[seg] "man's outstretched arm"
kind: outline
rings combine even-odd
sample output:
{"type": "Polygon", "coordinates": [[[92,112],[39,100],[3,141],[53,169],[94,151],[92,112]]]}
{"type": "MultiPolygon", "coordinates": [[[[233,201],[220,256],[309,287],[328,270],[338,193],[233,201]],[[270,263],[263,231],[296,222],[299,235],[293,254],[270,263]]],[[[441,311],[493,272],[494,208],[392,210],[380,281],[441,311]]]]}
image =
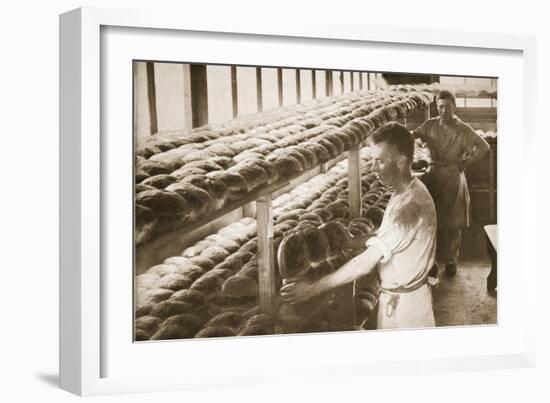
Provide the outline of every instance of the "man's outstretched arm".
{"type": "Polygon", "coordinates": [[[302,280],[291,281],[281,287],[281,296],[284,302],[293,304],[303,302],[323,293],[355,280],[371,272],[376,266],[383,256],[381,251],[376,247],[369,247],[366,251],[352,259],[346,263],[336,271],[313,282],[302,280]]]}

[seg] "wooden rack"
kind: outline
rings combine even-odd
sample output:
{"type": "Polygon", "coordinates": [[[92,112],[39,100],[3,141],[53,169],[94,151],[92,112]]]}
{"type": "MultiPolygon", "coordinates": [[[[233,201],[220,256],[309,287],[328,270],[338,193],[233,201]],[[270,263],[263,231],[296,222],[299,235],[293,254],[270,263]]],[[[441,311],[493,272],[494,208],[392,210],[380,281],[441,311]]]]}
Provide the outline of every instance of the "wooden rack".
{"type": "MultiPolygon", "coordinates": [[[[348,157],[349,203],[351,217],[361,217],[361,195],[360,151],[366,142],[353,147],[345,153],[330,161],[318,165],[292,178],[256,189],[243,198],[235,201],[212,214],[184,228],[163,235],[153,240],[140,245],[136,249],[135,261],[136,275],[143,273],[150,267],[161,262],[168,257],[181,254],[183,248],[216,231],[220,228],[247,216],[256,216],[257,224],[259,283],[259,292],[260,308],[263,312],[276,315],[278,292],[276,288],[275,261],[276,257],[273,245],[273,215],[272,200],[279,195],[287,192],[301,183],[320,173],[326,172],[344,158],[348,157]]],[[[354,292],[351,296],[351,305],[355,308],[354,292]]],[[[356,321],[355,314],[352,320],[354,325],[356,321]]]]}

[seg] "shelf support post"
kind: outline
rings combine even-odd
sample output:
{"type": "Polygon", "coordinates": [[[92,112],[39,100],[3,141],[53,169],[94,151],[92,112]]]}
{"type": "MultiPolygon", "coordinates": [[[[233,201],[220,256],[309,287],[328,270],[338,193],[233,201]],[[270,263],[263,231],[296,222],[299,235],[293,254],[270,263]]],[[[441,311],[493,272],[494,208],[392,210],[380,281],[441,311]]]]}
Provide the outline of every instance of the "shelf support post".
{"type": "Polygon", "coordinates": [[[258,258],[259,282],[259,291],[260,307],[262,311],[270,315],[274,314],[276,290],[275,261],[275,257],[273,239],[272,199],[269,193],[258,198],[256,203],[257,215],[258,258]]]}

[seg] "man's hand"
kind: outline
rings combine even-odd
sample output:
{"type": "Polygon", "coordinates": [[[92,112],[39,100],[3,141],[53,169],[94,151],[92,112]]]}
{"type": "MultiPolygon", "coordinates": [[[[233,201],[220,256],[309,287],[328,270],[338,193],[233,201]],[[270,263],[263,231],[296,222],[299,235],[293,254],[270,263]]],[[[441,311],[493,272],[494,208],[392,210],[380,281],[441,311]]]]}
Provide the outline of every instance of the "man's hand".
{"type": "Polygon", "coordinates": [[[299,280],[284,280],[281,289],[281,296],[283,301],[287,303],[294,304],[304,302],[318,295],[319,293],[315,283],[301,279],[299,280]]]}

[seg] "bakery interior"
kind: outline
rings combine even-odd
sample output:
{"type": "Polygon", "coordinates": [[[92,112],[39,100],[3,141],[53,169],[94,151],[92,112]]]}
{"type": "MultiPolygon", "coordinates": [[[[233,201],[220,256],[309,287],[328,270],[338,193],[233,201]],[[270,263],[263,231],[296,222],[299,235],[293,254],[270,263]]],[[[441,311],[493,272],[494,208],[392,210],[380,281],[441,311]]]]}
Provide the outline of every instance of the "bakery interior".
{"type": "MultiPolygon", "coordinates": [[[[429,117],[437,116],[434,99],[440,89],[451,89],[456,96],[456,115],[475,129],[490,145],[490,153],[466,171],[471,203],[471,226],[464,229],[458,272],[452,279],[439,274],[439,284],[432,289],[436,326],[496,325],[497,319],[496,253],[497,183],[497,79],[491,78],[294,68],[192,64],[133,61],[134,214],[134,338],[136,342],[212,337],[233,337],[350,331],[375,331],[379,283],[377,272],[304,303],[292,306],[281,301],[279,291],[283,279],[292,275],[293,266],[307,267],[304,275],[316,278],[337,269],[354,255],[339,244],[337,223],[343,224],[352,235],[366,233],[380,225],[391,191],[371,171],[368,135],[388,121],[399,121],[412,131],[429,117]]],[[[417,139],[413,167],[415,176],[422,177],[431,158],[427,149],[417,139]]]]}

